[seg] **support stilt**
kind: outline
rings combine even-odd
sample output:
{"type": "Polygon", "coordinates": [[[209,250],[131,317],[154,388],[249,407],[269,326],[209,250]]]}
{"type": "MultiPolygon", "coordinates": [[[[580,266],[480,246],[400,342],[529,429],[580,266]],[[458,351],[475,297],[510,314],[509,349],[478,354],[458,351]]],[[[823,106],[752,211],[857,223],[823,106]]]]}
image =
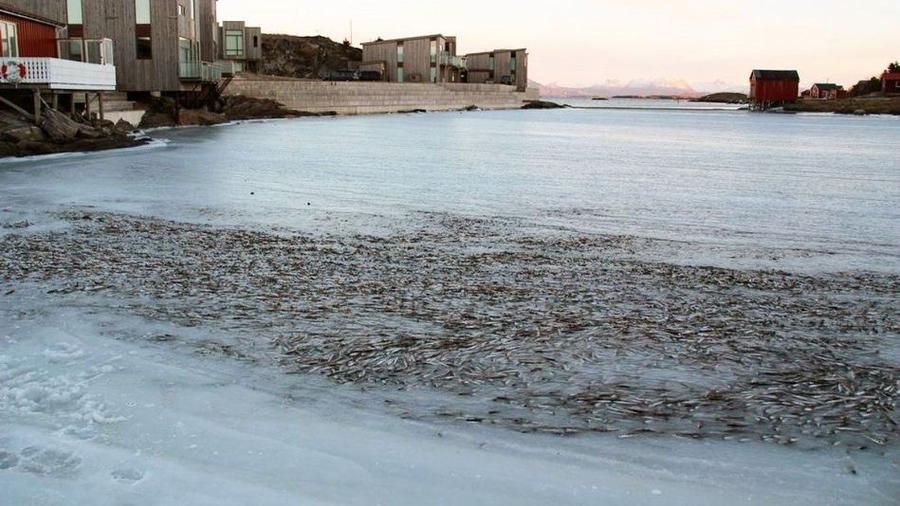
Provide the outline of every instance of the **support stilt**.
{"type": "Polygon", "coordinates": [[[40,91],[36,89],[33,93],[34,107],[34,121],[36,125],[40,125],[42,112],[42,100],[40,91]]]}

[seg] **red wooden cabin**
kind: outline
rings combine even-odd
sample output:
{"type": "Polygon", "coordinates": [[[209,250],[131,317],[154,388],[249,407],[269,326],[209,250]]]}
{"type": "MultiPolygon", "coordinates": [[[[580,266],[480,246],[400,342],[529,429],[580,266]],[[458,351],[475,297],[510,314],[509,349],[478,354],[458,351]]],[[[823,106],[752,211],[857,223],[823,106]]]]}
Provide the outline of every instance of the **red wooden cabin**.
{"type": "Polygon", "coordinates": [[[816,99],[823,99],[830,100],[842,98],[846,98],[847,93],[844,90],[842,86],[832,83],[815,83],[810,91],[810,97],[816,99]]]}
{"type": "Polygon", "coordinates": [[[54,21],[28,12],[4,3],[0,3],[0,56],[7,58],[30,57],[45,57],[58,58],[57,35],[61,25],[54,21]]]}
{"type": "Polygon", "coordinates": [[[759,104],[789,103],[798,101],[800,77],[797,71],[777,70],[754,70],[750,77],[750,100],[759,104]]]}
{"type": "Polygon", "coordinates": [[[890,94],[900,94],[900,72],[885,72],[882,76],[882,92],[890,94]]]}

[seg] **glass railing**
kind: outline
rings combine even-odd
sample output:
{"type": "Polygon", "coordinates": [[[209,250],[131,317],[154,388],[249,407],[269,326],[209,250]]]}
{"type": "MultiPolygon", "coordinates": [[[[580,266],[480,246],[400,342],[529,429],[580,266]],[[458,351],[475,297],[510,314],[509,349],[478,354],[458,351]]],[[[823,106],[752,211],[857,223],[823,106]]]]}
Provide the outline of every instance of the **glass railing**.
{"type": "Polygon", "coordinates": [[[442,65],[456,67],[461,68],[465,68],[466,64],[466,60],[464,57],[454,56],[447,53],[441,53],[439,60],[439,64],[442,65]]]}
{"type": "Polygon", "coordinates": [[[210,82],[221,80],[226,69],[223,65],[216,63],[193,61],[183,61],[179,63],[179,77],[183,80],[192,80],[210,82]]]}

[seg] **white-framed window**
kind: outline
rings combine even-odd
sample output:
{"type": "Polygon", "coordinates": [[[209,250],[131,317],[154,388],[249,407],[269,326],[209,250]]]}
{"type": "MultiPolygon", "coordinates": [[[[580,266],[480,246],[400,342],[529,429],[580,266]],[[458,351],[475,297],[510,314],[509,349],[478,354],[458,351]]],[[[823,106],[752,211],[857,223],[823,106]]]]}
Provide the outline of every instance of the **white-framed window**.
{"type": "Polygon", "coordinates": [[[17,25],[12,23],[0,22],[0,44],[2,44],[2,57],[19,57],[17,31],[17,25]]]}
{"type": "Polygon", "coordinates": [[[187,10],[186,6],[180,4],[177,5],[178,15],[181,17],[187,17],[187,10]]]}

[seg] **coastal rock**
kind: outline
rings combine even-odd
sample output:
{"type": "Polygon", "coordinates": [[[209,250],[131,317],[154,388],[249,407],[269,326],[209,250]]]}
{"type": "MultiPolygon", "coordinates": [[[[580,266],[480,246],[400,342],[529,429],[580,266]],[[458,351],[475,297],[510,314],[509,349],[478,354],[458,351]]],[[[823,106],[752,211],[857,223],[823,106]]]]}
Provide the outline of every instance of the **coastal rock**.
{"type": "Polygon", "coordinates": [[[34,125],[26,124],[13,125],[8,129],[3,131],[2,135],[4,139],[14,143],[25,141],[40,142],[46,140],[46,137],[42,129],[34,125]]]}
{"type": "Polygon", "coordinates": [[[316,114],[292,110],[287,108],[282,104],[276,101],[268,99],[261,99],[238,95],[226,97],[223,102],[221,112],[226,115],[229,120],[238,120],[272,118],[281,118],[307,116],[315,116],[316,114]]]}
{"type": "Polygon", "coordinates": [[[181,126],[193,126],[197,125],[202,126],[206,126],[219,124],[227,122],[228,118],[223,114],[211,112],[204,110],[181,110],[178,119],[178,124],[181,126]]]}
{"type": "Polygon", "coordinates": [[[134,125],[123,119],[121,119],[114,125],[113,129],[120,134],[125,135],[130,133],[136,129],[134,125]]]}
{"type": "Polygon", "coordinates": [[[45,112],[41,127],[53,142],[61,144],[74,141],[78,135],[83,126],[73,120],[65,115],[53,109],[48,109],[45,112]]]}
{"type": "Polygon", "coordinates": [[[566,108],[567,106],[559,104],[554,102],[537,100],[533,100],[531,101],[527,101],[522,107],[522,109],[557,109],[566,108]]]}

